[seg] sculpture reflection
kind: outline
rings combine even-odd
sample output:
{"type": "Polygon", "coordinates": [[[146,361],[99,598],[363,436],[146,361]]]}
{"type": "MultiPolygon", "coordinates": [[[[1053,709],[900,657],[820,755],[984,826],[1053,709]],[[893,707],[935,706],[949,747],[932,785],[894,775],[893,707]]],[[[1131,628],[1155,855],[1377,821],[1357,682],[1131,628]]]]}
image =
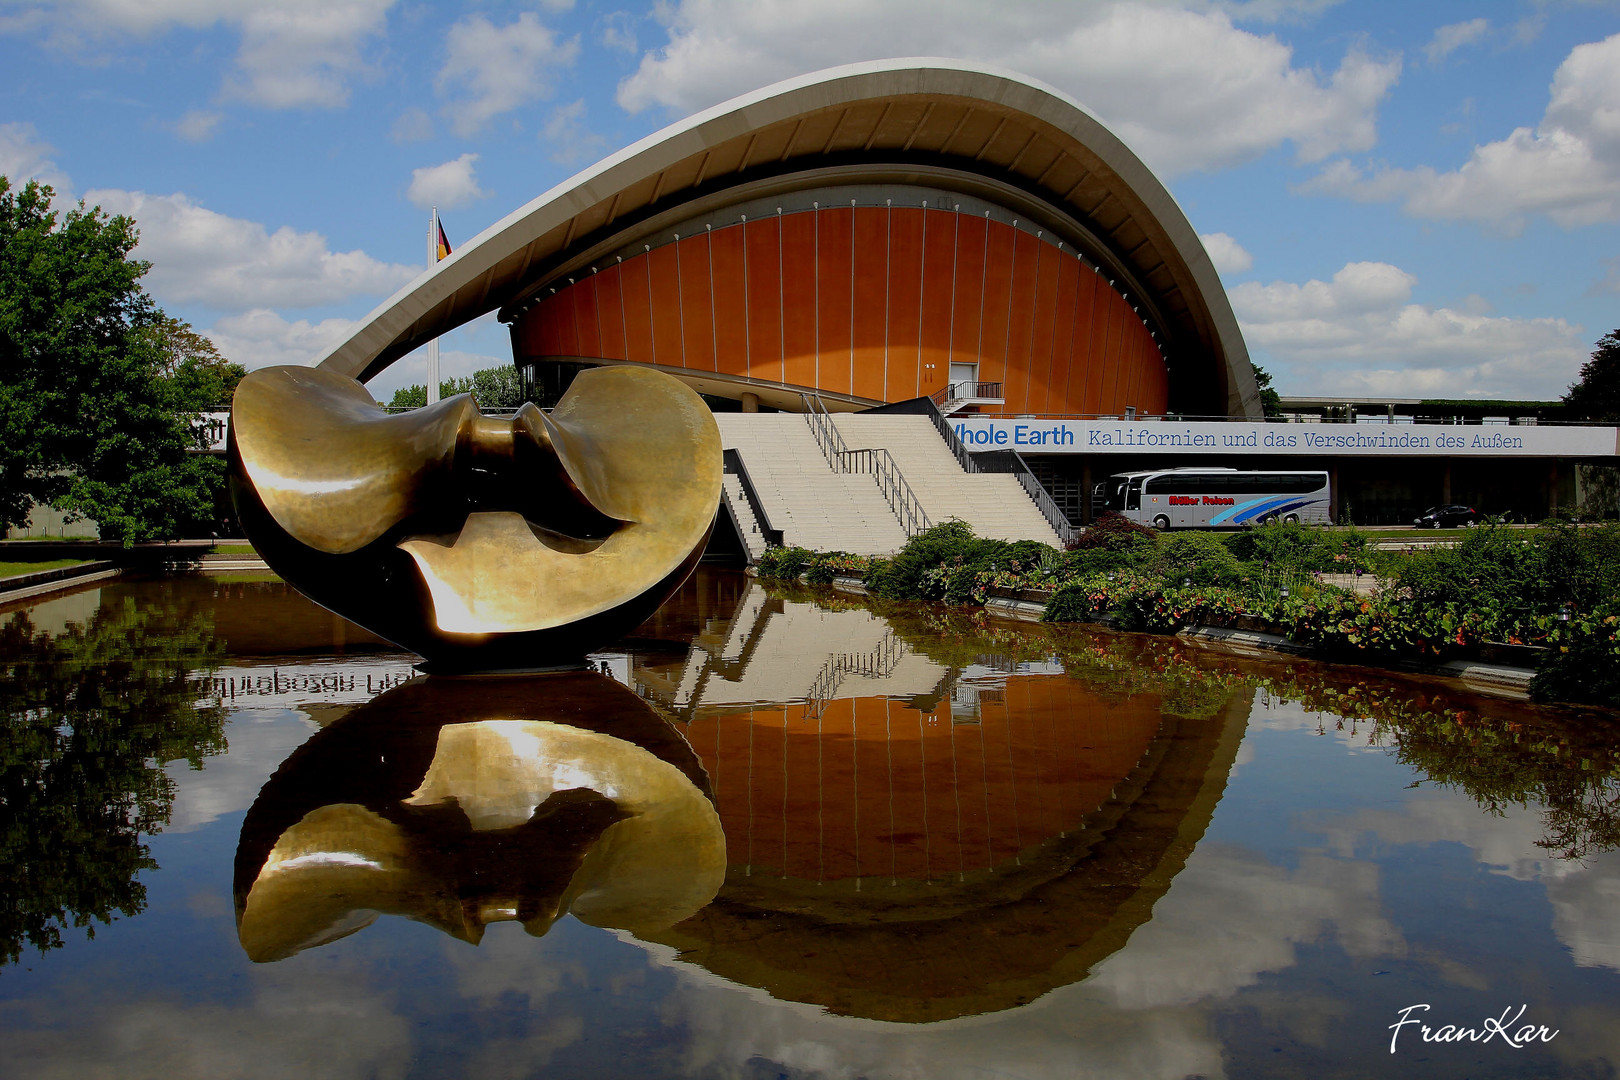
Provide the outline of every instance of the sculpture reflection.
{"type": "Polygon", "coordinates": [[[568,664],[637,625],[685,581],[706,545],[719,503],[721,464],[719,429],[698,395],[670,376],[639,368],[613,367],[583,372],[549,416],[528,404],[509,420],[484,417],[467,394],[395,417],[384,412],[361,383],[318,369],[274,366],[250,373],[236,390],[228,446],[232,492],[242,526],[271,567],[317,602],[448,670],[530,669],[568,664]]]}
{"type": "Polygon", "coordinates": [[[564,673],[526,678],[419,679],[373,699],[314,736],[282,765],[247,815],[237,853],[235,889],[240,941],[252,960],[276,960],[353,933],[383,914],[404,915],[476,945],[489,922],[515,920],[539,936],[564,912],[591,924],[652,934],[688,917],[712,899],[724,875],[724,840],[699,763],[679,735],[636,695],[597,673],[564,673]]]}

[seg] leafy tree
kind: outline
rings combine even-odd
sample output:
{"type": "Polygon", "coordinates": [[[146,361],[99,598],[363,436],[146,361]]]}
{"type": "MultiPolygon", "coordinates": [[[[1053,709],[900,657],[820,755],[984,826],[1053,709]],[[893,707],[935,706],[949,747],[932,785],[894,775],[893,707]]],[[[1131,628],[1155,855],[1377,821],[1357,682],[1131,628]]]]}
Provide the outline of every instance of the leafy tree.
{"type": "MultiPolygon", "coordinates": [[[[471,392],[481,408],[514,409],[523,404],[526,399],[520,376],[515,367],[497,367],[476,371],[472,376],[441,381],[440,388],[440,399],[471,392]]],[[[389,404],[389,408],[419,408],[426,406],[426,387],[420,383],[396,391],[389,404]]]]}
{"type": "Polygon", "coordinates": [[[1562,399],[1570,409],[1584,419],[1609,423],[1620,421],[1620,328],[1600,339],[1590,358],[1582,367],[1578,381],[1570,387],[1562,399]]]}
{"type": "Polygon", "coordinates": [[[51,208],[52,188],[31,181],[18,193],[0,176],[0,526],[22,526],[35,504],[50,503],[73,517],[95,518],[104,538],[130,542],[172,535],[211,517],[223,469],[218,459],[190,452],[206,446],[191,417],[215,404],[236,370],[186,324],[165,316],[138,284],[149,264],[128,257],[138,238],[133,220],[80,205],[60,216],[51,208]]]}
{"type": "Polygon", "coordinates": [[[1268,417],[1273,417],[1282,415],[1280,396],[1276,390],[1272,388],[1272,377],[1263,369],[1251,361],[1251,365],[1261,401],[1264,415],[1268,417]]]}
{"type": "Polygon", "coordinates": [[[237,385],[246,374],[246,368],[223,357],[211,340],[195,332],[189,323],[159,313],[145,332],[152,346],[159,351],[162,377],[172,381],[183,399],[219,408],[228,408],[237,385]]]}

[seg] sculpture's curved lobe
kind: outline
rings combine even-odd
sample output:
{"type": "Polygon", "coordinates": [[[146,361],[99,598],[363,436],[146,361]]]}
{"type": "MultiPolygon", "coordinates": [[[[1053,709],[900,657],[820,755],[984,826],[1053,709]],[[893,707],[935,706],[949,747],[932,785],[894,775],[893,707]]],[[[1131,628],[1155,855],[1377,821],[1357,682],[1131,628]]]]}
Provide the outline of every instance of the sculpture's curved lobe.
{"type": "Polygon", "coordinates": [[[545,667],[571,661],[640,623],[685,579],[704,549],[718,504],[721,472],[719,430],[700,398],[677,380],[653,371],[616,366],[582,373],[550,416],[527,404],[510,420],[483,417],[468,394],[401,415],[388,415],[358,382],[318,369],[279,366],[250,373],[236,390],[228,448],[233,494],[243,528],[273,568],[320,604],[449,668],[545,667]]]}
{"type": "Polygon", "coordinates": [[[634,694],[599,674],[562,673],[521,679],[416,679],[343,717],[298,749],[268,782],[246,817],[237,854],[235,890],[240,942],[255,962],[280,959],[360,930],[382,913],[403,915],[475,944],[489,922],[519,920],[531,934],[542,935],[565,912],[593,925],[653,934],[687,918],[711,900],[725,876],[725,842],[695,755],[674,730],[634,694]]]}

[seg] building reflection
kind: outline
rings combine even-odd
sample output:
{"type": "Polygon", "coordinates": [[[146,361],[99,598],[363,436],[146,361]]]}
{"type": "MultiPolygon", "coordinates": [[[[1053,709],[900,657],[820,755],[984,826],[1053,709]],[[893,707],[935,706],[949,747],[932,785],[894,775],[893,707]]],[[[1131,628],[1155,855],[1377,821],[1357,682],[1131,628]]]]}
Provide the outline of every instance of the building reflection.
{"type": "Polygon", "coordinates": [[[736,983],[845,1014],[914,1023],[1012,1008],[1083,977],[1147,918],[1206,826],[1240,742],[1251,695],[1236,689],[1213,715],[1179,716],[1154,692],[1121,695],[1069,676],[1052,659],[1012,663],[981,652],[951,663],[920,650],[866,606],[790,599],[730,576],[706,576],[643,632],[625,672],[633,691],[597,672],[522,678],[416,679],[354,709],[313,736],[280,767],[247,815],[238,849],[235,891],[240,941],[254,960],[275,960],[360,930],[382,914],[403,915],[475,944],[490,921],[515,920],[540,935],[565,913],[672,948],[681,960],[736,983]]]}
{"type": "Polygon", "coordinates": [[[1012,663],[985,652],[948,665],[912,647],[888,620],[860,605],[790,600],[752,583],[740,590],[725,588],[689,599],[702,613],[681,659],[650,656],[634,670],[636,689],[670,711],[702,761],[726,836],[728,872],[717,899],[689,920],[651,938],[676,949],[683,958],[726,978],[841,1013],[885,1020],[919,1022],[1006,1009],[1081,978],[1146,919],[1208,823],[1237,749],[1252,695],[1236,688],[1210,718],[1177,716],[1155,692],[1119,695],[1066,675],[1055,661],[1012,663]]]}

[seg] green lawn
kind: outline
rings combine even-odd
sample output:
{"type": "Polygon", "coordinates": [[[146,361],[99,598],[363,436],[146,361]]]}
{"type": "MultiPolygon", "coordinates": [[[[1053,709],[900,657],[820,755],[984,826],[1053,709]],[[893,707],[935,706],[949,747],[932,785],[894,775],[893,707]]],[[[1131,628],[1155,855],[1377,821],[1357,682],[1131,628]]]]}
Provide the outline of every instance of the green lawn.
{"type": "Polygon", "coordinates": [[[91,560],[77,559],[61,559],[56,560],[21,562],[0,562],[0,578],[15,576],[83,564],[91,560]]]}
{"type": "Polygon", "coordinates": [[[210,554],[235,555],[257,555],[256,549],[251,545],[242,544],[234,545],[227,544],[223,545],[214,545],[210,550],[210,554]]]}

